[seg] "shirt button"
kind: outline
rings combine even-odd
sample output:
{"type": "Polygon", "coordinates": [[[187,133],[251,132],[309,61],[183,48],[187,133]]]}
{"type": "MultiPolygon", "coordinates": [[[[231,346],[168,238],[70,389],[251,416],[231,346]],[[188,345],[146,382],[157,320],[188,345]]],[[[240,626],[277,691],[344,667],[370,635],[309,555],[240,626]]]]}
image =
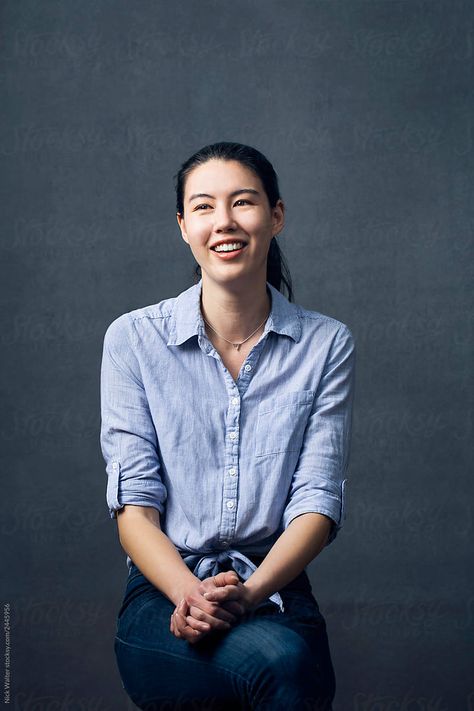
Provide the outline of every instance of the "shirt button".
{"type": "Polygon", "coordinates": [[[236,439],[238,435],[237,434],[236,432],[231,432],[229,436],[231,440],[232,439],[236,439]]]}
{"type": "Polygon", "coordinates": [[[227,541],[223,541],[220,543],[224,546],[228,546],[229,544],[229,542],[227,541]]]}
{"type": "Polygon", "coordinates": [[[236,405],[239,404],[239,398],[235,397],[232,400],[232,404],[236,405]]]}
{"type": "Polygon", "coordinates": [[[118,466],[117,462],[113,462],[112,467],[114,468],[112,469],[117,469],[118,467],[118,466]]]}
{"type": "Polygon", "coordinates": [[[234,502],[230,500],[228,501],[227,502],[227,508],[229,509],[233,509],[234,507],[234,502]]]}
{"type": "Polygon", "coordinates": [[[244,370],[248,372],[249,371],[253,368],[252,367],[250,364],[246,364],[244,368],[244,370]]]}
{"type": "Polygon", "coordinates": [[[236,470],[235,468],[231,468],[229,471],[230,476],[235,476],[236,474],[236,470]]]}

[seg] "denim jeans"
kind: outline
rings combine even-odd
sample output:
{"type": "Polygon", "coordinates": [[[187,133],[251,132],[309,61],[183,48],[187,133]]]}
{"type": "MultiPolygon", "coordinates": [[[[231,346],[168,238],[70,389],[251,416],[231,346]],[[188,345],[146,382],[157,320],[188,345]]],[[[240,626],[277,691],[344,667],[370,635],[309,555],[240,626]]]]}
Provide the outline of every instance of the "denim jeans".
{"type": "MultiPolygon", "coordinates": [[[[132,564],[118,616],[114,649],[123,687],[130,698],[139,708],[148,711],[233,711],[251,710],[266,711],[331,711],[335,690],[335,678],[326,630],[326,624],[313,595],[310,582],[305,571],[279,591],[284,603],[284,613],[271,601],[263,602],[253,611],[245,614],[228,630],[210,632],[197,643],[191,644],[174,636],[169,629],[170,617],[175,608],[172,602],[143,576],[137,567],[132,564]]],[[[263,557],[249,556],[258,566],[263,557]]]]}

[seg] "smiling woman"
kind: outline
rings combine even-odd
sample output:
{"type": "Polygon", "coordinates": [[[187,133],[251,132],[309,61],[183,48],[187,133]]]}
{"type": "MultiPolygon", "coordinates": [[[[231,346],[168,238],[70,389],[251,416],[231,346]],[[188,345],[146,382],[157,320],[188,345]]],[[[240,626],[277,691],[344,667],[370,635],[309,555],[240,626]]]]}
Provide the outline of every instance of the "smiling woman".
{"type": "Polygon", "coordinates": [[[355,366],[355,345],[350,329],[340,321],[292,302],[291,280],[275,238],[284,227],[284,206],[273,166],[258,150],[241,144],[223,142],[204,147],[183,164],[176,177],[177,219],[181,235],[197,261],[197,282],[177,295],[121,315],[112,322],[105,333],[101,375],[101,444],[108,476],[107,501],[111,517],[117,520],[120,542],[127,555],[129,574],[118,619],[114,647],[124,689],[139,708],[279,709],[306,708],[330,710],[335,691],[335,679],[324,619],[312,591],[305,567],[335,538],[344,521],[346,472],[349,458],[355,366]],[[280,292],[284,283],[290,297],[280,292]]]}
{"type": "MultiPolygon", "coordinates": [[[[228,289],[230,284],[238,280],[239,288],[260,282],[260,298],[262,302],[262,287],[266,277],[267,258],[271,242],[284,226],[284,203],[279,197],[272,206],[260,176],[248,165],[232,157],[225,158],[223,152],[215,151],[206,161],[197,161],[191,170],[185,168],[186,182],[185,188],[186,194],[179,199],[177,218],[183,239],[187,242],[196,260],[205,272],[211,269],[212,283],[226,284],[228,289]],[[222,261],[226,263],[225,271],[216,272],[217,265],[222,261]]],[[[224,321],[224,314],[218,314],[212,304],[216,302],[216,294],[211,293],[212,299],[207,299],[208,313],[213,315],[218,323],[224,321]]],[[[240,331],[245,323],[240,315],[237,322],[231,330],[240,331]]],[[[207,298],[207,288],[204,292],[207,298]]]]}

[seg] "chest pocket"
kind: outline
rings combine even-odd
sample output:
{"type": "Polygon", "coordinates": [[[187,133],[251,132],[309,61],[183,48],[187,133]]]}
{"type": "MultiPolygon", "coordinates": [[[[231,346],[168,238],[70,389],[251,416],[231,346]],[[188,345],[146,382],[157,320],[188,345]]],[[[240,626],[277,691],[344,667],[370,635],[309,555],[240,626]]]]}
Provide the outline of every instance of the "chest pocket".
{"type": "Polygon", "coordinates": [[[258,406],[255,440],[255,456],[259,457],[282,452],[299,451],[302,444],[304,432],[311,409],[315,393],[313,390],[301,390],[273,396],[262,401],[258,406]]]}

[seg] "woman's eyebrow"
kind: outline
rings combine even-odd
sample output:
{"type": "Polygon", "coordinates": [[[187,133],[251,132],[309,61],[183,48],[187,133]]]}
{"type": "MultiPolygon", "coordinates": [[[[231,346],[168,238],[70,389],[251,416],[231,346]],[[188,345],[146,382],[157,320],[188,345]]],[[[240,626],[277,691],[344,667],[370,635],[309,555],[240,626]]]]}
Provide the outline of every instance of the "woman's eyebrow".
{"type": "MultiPolygon", "coordinates": [[[[250,188],[242,188],[244,189],[239,189],[230,193],[230,197],[234,197],[240,194],[245,193],[251,193],[249,194],[259,195],[259,192],[257,190],[250,188]]],[[[194,199],[204,197],[215,199],[215,197],[209,194],[203,193],[196,193],[191,195],[188,201],[189,203],[194,199]]]]}

